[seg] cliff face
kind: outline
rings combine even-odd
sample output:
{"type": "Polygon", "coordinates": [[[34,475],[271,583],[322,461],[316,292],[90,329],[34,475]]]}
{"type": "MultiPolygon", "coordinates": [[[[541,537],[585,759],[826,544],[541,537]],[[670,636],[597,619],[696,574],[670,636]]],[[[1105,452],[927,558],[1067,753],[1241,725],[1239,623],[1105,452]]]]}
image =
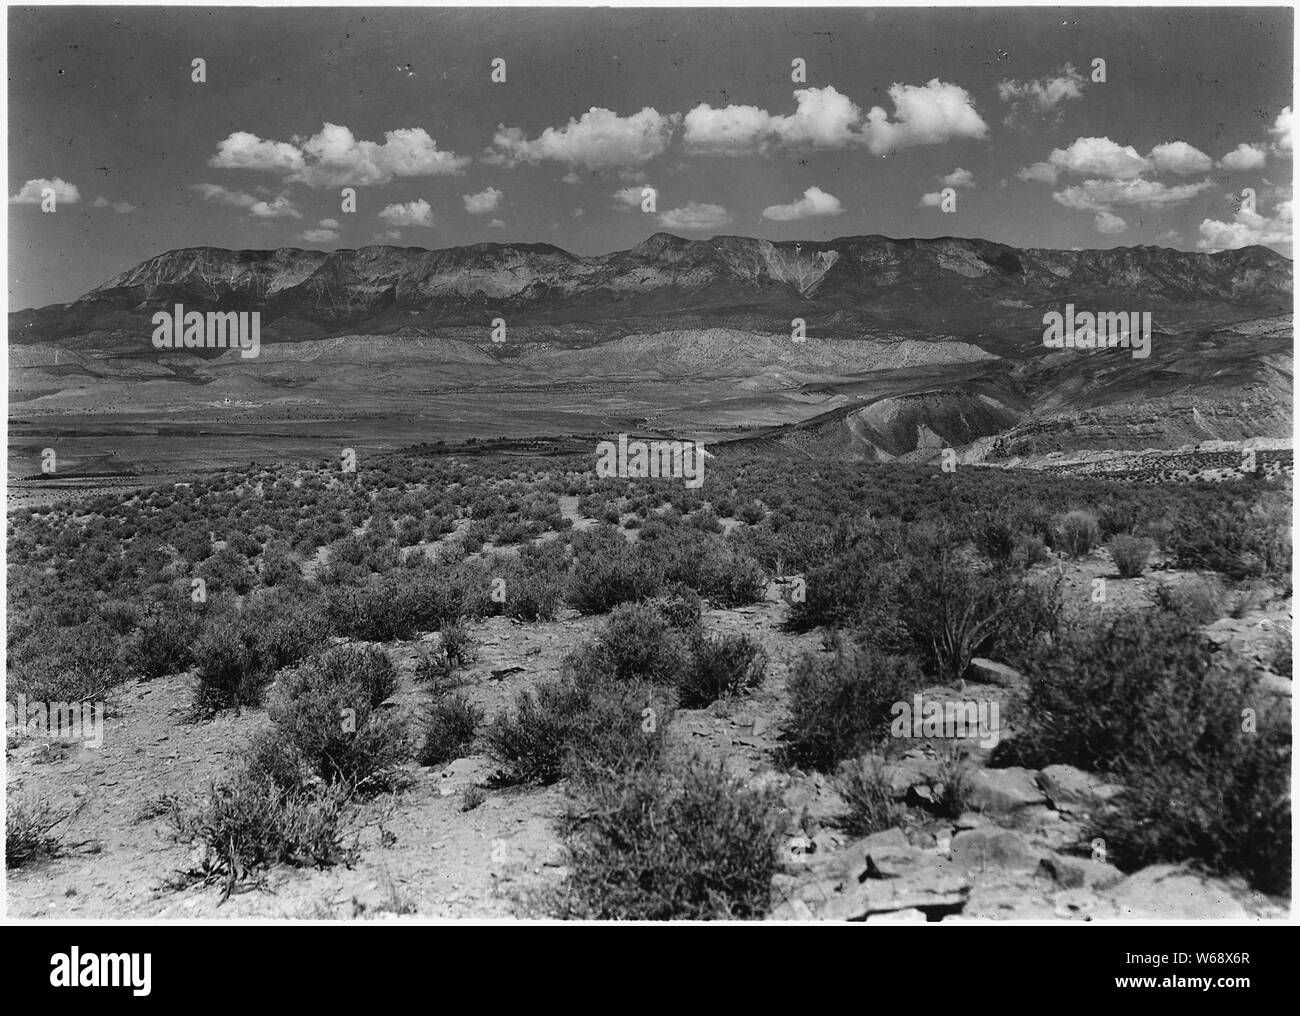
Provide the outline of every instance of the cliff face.
{"type": "Polygon", "coordinates": [[[740,237],[688,240],[660,232],[627,251],[583,258],[547,244],[483,244],[438,250],[384,246],[326,252],[286,248],[270,251],[234,251],[205,247],[163,253],[110,280],[71,304],[11,314],[10,341],[36,341],[138,328],[153,312],[181,301],[189,309],[260,310],[265,324],[281,323],[282,338],[316,338],[366,331],[389,333],[405,325],[447,326],[484,323],[487,314],[504,314],[514,324],[610,322],[602,337],[645,330],[645,321],[620,329],[619,320],[654,317],[657,329],[756,323],[781,330],[796,315],[827,334],[851,337],[873,327],[970,335],[1040,327],[1042,313],[1070,301],[1083,308],[1150,309],[1169,318],[1228,320],[1288,312],[1291,304],[1292,262],[1265,248],[1255,247],[1209,255],[1149,247],[1086,251],[1022,250],[978,239],[895,240],[879,236],[848,237],[824,242],[769,241],[740,237]]]}

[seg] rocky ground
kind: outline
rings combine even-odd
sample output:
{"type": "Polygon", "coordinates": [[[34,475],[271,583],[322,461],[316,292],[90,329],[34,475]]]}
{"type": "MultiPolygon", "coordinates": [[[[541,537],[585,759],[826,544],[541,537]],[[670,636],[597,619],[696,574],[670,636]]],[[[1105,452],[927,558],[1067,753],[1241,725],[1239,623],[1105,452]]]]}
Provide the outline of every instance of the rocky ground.
{"type": "MultiPolygon", "coordinates": [[[[366,805],[358,859],[350,868],[274,870],[262,888],[238,891],[223,903],[219,887],[168,884],[191,860],[191,845],[175,841],[167,815],[168,802],[201,791],[231,766],[232,757],[267,720],[259,709],[197,723],[187,718],[194,677],[182,674],[119,688],[100,748],[23,738],[7,745],[9,794],[42,795],[74,812],[62,828],[63,856],[8,874],[8,914],[20,918],[371,918],[416,915],[428,918],[539,917],[541,893],[565,879],[565,855],[552,825],[566,803],[564,787],[491,789],[492,762],[478,753],[435,769],[408,765],[409,787],[366,805]],[[484,803],[464,811],[465,789],[485,786],[484,803]]],[[[764,684],[741,698],[676,714],[671,749],[724,759],[729,769],[753,784],[780,785],[789,817],[788,856],[774,883],[772,919],[902,921],[993,919],[1276,918],[1287,915],[1288,901],[1262,897],[1239,881],[1207,878],[1182,865],[1159,865],[1126,876],[1106,861],[1104,844],[1095,844],[1091,860],[1072,853],[1091,810],[1103,807],[1118,790],[1067,766],[1036,771],[984,768],[989,749],[964,742],[975,768],[969,780],[969,812],[954,820],[935,820],[923,806],[942,792],[947,745],[924,739],[887,765],[893,795],[910,809],[902,826],[864,838],[848,838],[837,824],[845,805],[828,777],[778,767],[789,667],[803,653],[825,651],[818,634],[792,635],[781,630],[789,608],[775,583],[763,603],[704,615],[710,632],[744,632],[760,640],[771,658],[764,684]]],[[[558,675],[562,659],[603,622],[566,611],[556,621],[526,624],[499,617],[470,624],[478,656],[463,674],[463,690],[490,718],[521,689],[558,675]]],[[[1190,580],[1172,571],[1121,581],[1100,555],[1063,568],[1067,604],[1092,603],[1093,578],[1108,577],[1105,610],[1145,609],[1155,583],[1190,580]]],[[[1263,662],[1267,637],[1290,624],[1290,599],[1263,603],[1207,627],[1207,637],[1263,662]]],[[[989,663],[977,667],[980,683],[926,689],[925,698],[1006,703],[1018,679],[1014,671],[989,663]]],[[[413,679],[414,664],[433,636],[383,646],[400,666],[401,685],[391,704],[417,715],[429,693],[413,679]]],[[[1290,679],[1269,674],[1270,694],[1289,709],[1290,679]]]]}

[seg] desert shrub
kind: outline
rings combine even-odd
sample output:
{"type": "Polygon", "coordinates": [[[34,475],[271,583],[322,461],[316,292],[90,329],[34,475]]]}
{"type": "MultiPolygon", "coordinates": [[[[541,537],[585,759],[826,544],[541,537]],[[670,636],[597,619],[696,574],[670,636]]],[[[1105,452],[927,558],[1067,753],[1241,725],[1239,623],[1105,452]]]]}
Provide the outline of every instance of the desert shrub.
{"type": "Polygon", "coordinates": [[[9,649],[6,679],[6,693],[10,700],[21,693],[29,699],[51,702],[77,702],[102,700],[109,691],[127,679],[129,672],[119,653],[119,641],[101,621],[97,620],[66,627],[49,628],[39,625],[9,649]]]}
{"type": "Polygon", "coordinates": [[[1027,582],[1013,570],[987,570],[965,555],[944,545],[923,547],[909,562],[908,577],[897,593],[900,617],[916,652],[942,681],[961,682],[973,657],[999,648],[1003,655],[1020,654],[1042,636],[1055,630],[1060,610],[1059,594],[1042,584],[1027,582]]]}
{"type": "Polygon", "coordinates": [[[756,640],[744,634],[731,634],[712,638],[697,630],[690,641],[690,661],[678,679],[680,705],[689,708],[703,707],[719,699],[736,695],[761,683],[765,675],[768,660],[766,652],[756,640]]]}
{"type": "Polygon", "coordinates": [[[1090,553],[1100,540],[1100,530],[1097,518],[1089,512],[1075,510],[1067,513],[1059,520],[1056,533],[1056,547],[1072,558],[1077,559],[1090,553]]]}
{"type": "Polygon", "coordinates": [[[193,643],[192,650],[198,682],[195,692],[195,707],[198,712],[207,714],[223,709],[257,705],[260,701],[262,688],[269,676],[254,647],[256,632],[240,621],[218,620],[205,625],[193,643]]]}
{"type": "Polygon", "coordinates": [[[1238,619],[1253,611],[1263,608],[1269,600],[1269,587],[1258,579],[1250,579],[1242,582],[1227,592],[1225,598],[1225,607],[1229,616],[1238,619]]]}
{"type": "Polygon", "coordinates": [[[1152,542],[1145,538],[1126,535],[1117,535],[1111,539],[1107,549],[1121,578],[1137,578],[1144,572],[1153,548],[1152,542]]]}
{"type": "Polygon", "coordinates": [[[1268,707],[1253,673],[1243,663],[1224,659],[1197,638],[1187,616],[1173,613],[1106,618],[1067,632],[1052,645],[1042,647],[1016,715],[1017,737],[998,746],[1000,758],[1037,768],[1048,763],[1067,763],[1108,775],[1126,788],[1110,810],[1094,816],[1096,834],[1105,838],[1111,858],[1128,871],[1154,862],[1195,858],[1215,871],[1243,873],[1265,891],[1282,891],[1290,880],[1290,732],[1285,710],[1268,707]],[[1257,711],[1256,725],[1248,728],[1242,718],[1247,708],[1257,711]]]}
{"type": "Polygon", "coordinates": [[[451,665],[456,668],[465,666],[473,661],[475,654],[473,639],[465,622],[459,618],[443,622],[439,627],[439,645],[451,665]]]}
{"type": "Polygon", "coordinates": [[[1051,645],[1042,646],[1031,661],[1028,691],[1015,705],[1017,737],[999,745],[999,754],[1036,768],[1065,762],[1092,771],[1120,771],[1142,757],[1170,715],[1168,698],[1180,682],[1198,683],[1208,671],[1209,658],[1185,616],[1174,614],[1123,614],[1065,628],[1051,645]]]}
{"type": "Polygon", "coordinates": [[[130,671],[145,679],[154,679],[186,670],[193,662],[191,644],[197,636],[202,623],[202,615],[185,605],[174,603],[152,603],[147,605],[137,627],[126,640],[123,651],[124,662],[130,671]]]}
{"type": "Polygon", "coordinates": [[[386,789],[398,780],[397,768],[409,754],[405,725],[401,717],[379,707],[397,688],[396,668],[384,652],[371,647],[365,649],[339,648],[282,675],[268,704],[268,713],[280,737],[315,775],[325,782],[345,784],[352,793],[386,789]]]}
{"type": "Polygon", "coordinates": [[[570,656],[565,664],[585,680],[642,681],[663,685],[676,685],[691,664],[685,636],[668,625],[663,615],[647,604],[624,604],[615,608],[593,641],[570,656]]]}
{"type": "Polygon", "coordinates": [[[302,578],[302,570],[287,544],[279,539],[268,542],[261,556],[260,565],[261,582],[264,586],[271,587],[285,586],[292,588],[299,584],[302,578]]]}
{"type": "Polygon", "coordinates": [[[196,574],[204,580],[213,591],[227,590],[241,595],[246,593],[253,587],[256,577],[246,558],[229,547],[224,547],[201,564],[196,570],[196,574]]]}
{"type": "Polygon", "coordinates": [[[404,516],[398,524],[396,538],[399,546],[406,547],[415,545],[421,542],[424,534],[424,526],[419,520],[412,516],[404,516]]]}
{"type": "Polygon", "coordinates": [[[6,796],[5,867],[11,871],[40,860],[56,857],[60,849],[62,836],[53,832],[55,828],[69,817],[67,812],[53,807],[45,798],[25,799],[10,791],[6,796]]]}
{"type": "MultiPolygon", "coordinates": [[[[657,592],[663,580],[661,572],[649,561],[634,551],[622,536],[610,536],[574,540],[576,561],[568,586],[568,601],[582,613],[603,613],[622,603],[633,602],[652,596],[657,592]]],[[[581,537],[590,537],[590,533],[583,533],[581,537]]]]}
{"type": "Polygon", "coordinates": [[[797,661],[789,678],[790,718],[786,734],[786,757],[795,765],[830,772],[843,759],[861,756],[888,734],[893,703],[907,700],[922,686],[923,678],[915,663],[906,657],[887,656],[871,650],[842,644],[829,659],[809,654],[797,661]]]}
{"type": "Polygon", "coordinates": [[[1002,519],[990,515],[986,515],[977,520],[973,528],[974,542],[980,553],[991,562],[998,564],[1009,562],[1013,557],[1016,546],[1016,535],[1009,524],[1002,519]]]}
{"type": "Polygon", "coordinates": [[[1215,576],[1190,576],[1175,584],[1159,583],[1152,594],[1158,610],[1183,618],[1195,625],[1205,624],[1223,617],[1225,612],[1225,594],[1221,583],[1215,576]]]}
{"type": "Polygon", "coordinates": [[[322,868],[350,860],[356,851],[345,843],[357,816],[343,787],[285,787],[252,770],[242,770],[229,782],[213,786],[206,800],[175,808],[171,816],[177,837],[198,847],[198,858],[189,870],[182,872],[182,881],[223,885],[223,901],[240,884],[260,881],[264,872],[276,863],[322,868]]]}
{"type": "Polygon", "coordinates": [[[486,742],[490,755],[502,768],[499,778],[503,783],[553,783],[562,777],[586,782],[608,774],[654,764],[662,751],[663,733],[671,715],[672,703],[652,687],[634,681],[619,686],[602,686],[565,677],[518,693],[512,709],[497,716],[486,731],[486,742]]]}
{"type": "Polygon", "coordinates": [[[737,511],[736,516],[739,520],[749,525],[757,525],[767,516],[763,505],[755,501],[752,501],[740,506],[737,511]]]}
{"type": "Polygon", "coordinates": [[[1028,568],[1048,560],[1050,554],[1049,549],[1041,536],[1034,534],[1021,534],[1016,537],[1012,558],[1015,565],[1021,568],[1028,568]]]}
{"type": "Polygon", "coordinates": [[[735,607],[762,600],[766,587],[766,574],[759,563],[742,550],[738,543],[679,524],[668,526],[662,523],[646,525],[638,550],[653,562],[666,581],[681,583],[693,589],[719,607],[735,607]]]}
{"type": "Polygon", "coordinates": [[[760,919],[767,911],[785,825],[779,792],[772,788],[749,790],[720,766],[694,759],[666,771],[636,769],[596,785],[587,798],[568,812],[564,826],[570,873],[561,912],[573,918],[635,920],[706,919],[760,919]]]}
{"type": "Polygon", "coordinates": [[[855,837],[865,836],[898,826],[906,814],[906,808],[895,801],[889,776],[881,759],[872,754],[858,759],[851,759],[842,763],[836,773],[835,787],[848,808],[839,823],[848,834],[855,837]]]}
{"type": "Polygon", "coordinates": [[[98,617],[110,631],[119,636],[128,634],[137,627],[140,621],[140,610],[136,605],[122,600],[112,599],[99,604],[97,610],[98,617]]]}
{"type": "Polygon", "coordinates": [[[330,590],[328,615],[337,632],[347,637],[375,641],[390,641],[409,639],[418,629],[418,608],[410,588],[401,588],[391,576],[386,576],[362,588],[341,587],[330,590]]]}
{"type": "Polygon", "coordinates": [[[670,627],[680,630],[689,630],[699,626],[702,618],[703,602],[699,594],[689,587],[681,583],[669,583],[664,586],[659,594],[648,602],[664,619],[670,627]]]}
{"type": "Polygon", "coordinates": [[[441,765],[461,756],[472,743],[477,728],[483,717],[482,710],[472,704],[462,695],[452,695],[438,701],[429,708],[425,721],[422,744],[417,755],[417,760],[421,765],[430,766],[441,765]]]}
{"type": "Polygon", "coordinates": [[[1266,578],[1276,581],[1289,581],[1291,569],[1291,511],[1289,498],[1268,498],[1261,503],[1251,504],[1240,503],[1203,506],[1178,513],[1173,520],[1174,531],[1170,539],[1170,551],[1181,568],[1214,570],[1233,581],[1251,578],[1266,578]]]}

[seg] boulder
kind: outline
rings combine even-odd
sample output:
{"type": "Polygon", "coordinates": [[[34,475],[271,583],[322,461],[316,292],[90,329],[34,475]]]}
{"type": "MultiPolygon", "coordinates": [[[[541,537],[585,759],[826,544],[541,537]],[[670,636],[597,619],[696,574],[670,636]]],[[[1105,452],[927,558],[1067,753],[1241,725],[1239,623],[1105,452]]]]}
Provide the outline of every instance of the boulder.
{"type": "Polygon", "coordinates": [[[1032,872],[1038,869],[1041,855],[1026,844],[1019,834],[1011,830],[995,828],[961,831],[952,838],[950,846],[953,866],[963,871],[980,872],[994,871],[1013,872],[1032,872]]]}
{"type": "Polygon", "coordinates": [[[1039,787],[1033,773],[1025,768],[1011,767],[1002,769],[974,769],[967,778],[967,804],[974,810],[994,814],[1008,814],[1018,809],[1047,802],[1047,797],[1039,787]]]}
{"type": "Polygon", "coordinates": [[[1241,920],[1251,916],[1227,885],[1220,880],[1200,875],[1181,865],[1163,864],[1149,867],[1132,874],[1109,895],[1123,919],[1175,920],[1241,920]]]}
{"type": "Polygon", "coordinates": [[[1104,889],[1118,885],[1126,876],[1112,865],[1088,859],[1051,854],[1041,859],[1038,874],[1050,879],[1063,889],[1089,888],[1104,889]]]}
{"type": "Polygon", "coordinates": [[[1062,812],[1086,811],[1103,806],[1123,791],[1123,787],[1106,783],[1097,777],[1070,765],[1057,764],[1046,767],[1037,774],[1037,783],[1053,806],[1062,812]]]}
{"type": "Polygon", "coordinates": [[[970,680],[978,683],[995,685],[1008,688],[1017,687],[1023,683],[1024,679],[1020,673],[1007,665],[984,658],[975,657],[971,659],[967,675],[970,680]]]}

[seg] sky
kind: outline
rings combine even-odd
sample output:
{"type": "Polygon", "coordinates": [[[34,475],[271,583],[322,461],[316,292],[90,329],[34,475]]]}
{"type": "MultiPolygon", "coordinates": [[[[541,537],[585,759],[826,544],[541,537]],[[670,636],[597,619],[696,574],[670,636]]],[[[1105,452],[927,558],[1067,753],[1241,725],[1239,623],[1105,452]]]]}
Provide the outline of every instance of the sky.
{"type": "Polygon", "coordinates": [[[1287,8],[608,9],[9,8],[9,307],[16,309],[69,301],[155,254],[186,247],[343,249],[379,244],[435,248],[482,242],[545,242],[585,255],[625,249],[660,230],[698,239],[723,234],[809,241],[864,234],[981,237],[1022,247],[1103,248],[1149,244],[1211,252],[1260,242],[1290,257],[1293,12],[1287,8]]]}

